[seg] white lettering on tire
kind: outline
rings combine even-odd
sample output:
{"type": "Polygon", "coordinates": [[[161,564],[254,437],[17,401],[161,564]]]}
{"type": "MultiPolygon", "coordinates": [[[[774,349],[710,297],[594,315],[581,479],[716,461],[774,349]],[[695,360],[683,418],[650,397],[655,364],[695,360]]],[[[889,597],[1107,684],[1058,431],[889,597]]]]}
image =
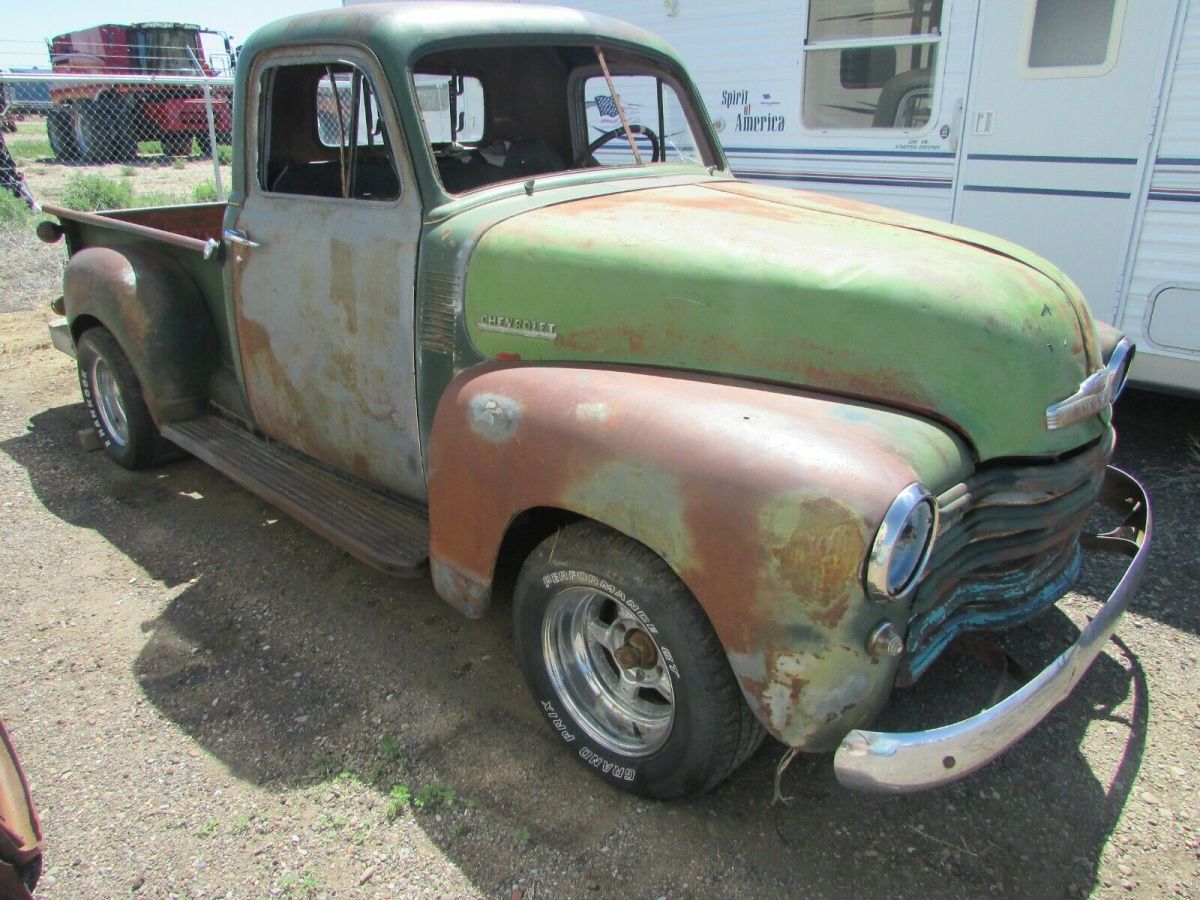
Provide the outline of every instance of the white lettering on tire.
{"type": "Polygon", "coordinates": [[[628,766],[619,766],[596,753],[586,746],[581,746],[579,750],[579,756],[592,767],[617,780],[631,782],[636,779],[636,768],[628,766]]]}
{"type": "Polygon", "coordinates": [[[87,372],[83,371],[80,376],[81,387],[86,406],[92,420],[94,430],[105,448],[111,447],[112,442],[98,414],[91,389],[87,372]]]}
{"type": "Polygon", "coordinates": [[[542,706],[553,726],[559,733],[563,740],[569,743],[574,741],[577,736],[569,732],[566,724],[555,709],[550,701],[542,700],[542,706]]]}
{"type": "Polygon", "coordinates": [[[552,585],[564,583],[582,584],[598,588],[619,600],[636,616],[649,633],[657,635],[659,632],[647,613],[634,601],[628,598],[623,591],[599,576],[579,570],[559,570],[542,575],[543,586],[548,588],[552,585]]]}

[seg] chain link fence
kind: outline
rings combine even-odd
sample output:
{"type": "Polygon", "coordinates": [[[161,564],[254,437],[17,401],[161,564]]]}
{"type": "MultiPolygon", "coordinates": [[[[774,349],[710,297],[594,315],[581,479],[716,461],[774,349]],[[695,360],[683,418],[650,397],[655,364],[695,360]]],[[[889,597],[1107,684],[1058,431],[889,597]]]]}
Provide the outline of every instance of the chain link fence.
{"type": "Polygon", "coordinates": [[[0,73],[0,101],[7,102],[0,121],[9,153],[24,174],[34,197],[40,199],[36,181],[50,167],[71,167],[74,172],[111,166],[167,166],[201,160],[209,161],[214,197],[225,197],[222,163],[229,164],[232,136],[232,79],[171,76],[46,76],[0,73]]]}
{"type": "Polygon", "coordinates": [[[135,206],[225,198],[232,137],[232,62],[218,66],[191,46],[103,44],[104,64],[90,67],[79,60],[86,47],[77,40],[69,55],[55,44],[0,40],[0,88],[0,165],[1,190],[20,177],[36,202],[60,204],[69,197],[68,186],[88,177],[98,186],[103,178],[117,184],[108,194],[135,206]],[[45,62],[48,48],[55,62],[52,68],[45,62]],[[111,64],[117,58],[125,59],[125,66],[111,64]]]}

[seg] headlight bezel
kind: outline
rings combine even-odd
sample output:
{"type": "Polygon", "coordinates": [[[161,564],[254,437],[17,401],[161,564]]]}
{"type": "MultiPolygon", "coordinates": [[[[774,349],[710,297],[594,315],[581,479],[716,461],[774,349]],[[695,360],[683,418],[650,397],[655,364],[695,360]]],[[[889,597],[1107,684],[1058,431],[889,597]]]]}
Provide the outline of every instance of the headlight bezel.
{"type": "Polygon", "coordinates": [[[937,535],[939,523],[939,509],[936,498],[928,488],[919,482],[913,482],[900,491],[889,507],[878,529],[866,562],[864,582],[869,597],[877,603],[889,603],[908,598],[917,586],[928,564],[937,535]],[[928,508],[929,517],[921,551],[914,565],[898,587],[893,587],[891,564],[901,538],[914,516],[920,512],[923,506],[928,508]]]}

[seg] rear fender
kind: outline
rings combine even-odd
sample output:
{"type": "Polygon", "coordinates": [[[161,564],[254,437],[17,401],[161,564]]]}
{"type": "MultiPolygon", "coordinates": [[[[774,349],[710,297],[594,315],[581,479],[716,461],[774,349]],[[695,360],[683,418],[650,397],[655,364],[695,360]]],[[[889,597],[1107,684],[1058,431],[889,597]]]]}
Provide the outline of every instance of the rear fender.
{"type": "Polygon", "coordinates": [[[128,357],[139,380],[151,415],[158,426],[202,413],[207,401],[207,384],[219,352],[211,317],[198,286],[178,263],[165,254],[149,247],[87,247],[72,255],[64,277],[64,297],[67,315],[75,341],[95,320],[111,331],[128,357]]]}
{"type": "Polygon", "coordinates": [[[437,591],[469,616],[481,614],[489,602],[496,556],[509,524],[523,511],[537,507],[558,508],[603,523],[645,544],[663,557],[694,594],[714,626],[750,706],[773,735],[791,745],[819,749],[835,745],[847,728],[872,717],[889,694],[896,662],[867,655],[866,638],[882,621],[891,621],[903,633],[908,614],[904,604],[880,605],[866,600],[862,582],[864,561],[884,513],[899,491],[914,480],[944,486],[964,477],[971,466],[968,449],[948,430],[925,420],[875,407],[740,382],[639,369],[485,365],[459,374],[440,400],[431,437],[429,467],[432,574],[437,591]]]}

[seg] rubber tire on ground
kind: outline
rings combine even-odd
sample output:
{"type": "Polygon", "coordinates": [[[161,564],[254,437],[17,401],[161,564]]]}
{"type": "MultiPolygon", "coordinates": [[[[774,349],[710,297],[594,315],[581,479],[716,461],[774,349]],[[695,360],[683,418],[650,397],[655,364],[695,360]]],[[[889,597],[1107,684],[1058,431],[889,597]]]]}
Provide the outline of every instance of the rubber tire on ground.
{"type": "Polygon", "coordinates": [[[656,799],[671,799],[704,794],[730,775],[761,743],[766,733],[746,704],[719,639],[697,601],[663,559],[642,544],[596,523],[584,521],[565,527],[543,541],[526,560],[516,582],[513,609],[516,652],[527,681],[541,711],[566,749],[597,775],[623,789],[656,799]],[[552,683],[543,653],[542,626],[555,594],[570,587],[598,587],[619,591],[646,616],[641,620],[654,628],[658,647],[668,649],[678,671],[669,670],[674,698],[674,719],[666,742],[647,755],[630,757],[597,742],[569,710],[552,683]]]}
{"type": "Polygon", "coordinates": [[[165,155],[174,156],[191,156],[193,148],[193,135],[189,132],[168,132],[163,134],[161,145],[165,155]]]}
{"type": "Polygon", "coordinates": [[[69,108],[63,107],[55,107],[47,112],[47,135],[53,155],[62,162],[75,162],[79,160],[80,154],[72,132],[71,115],[69,108]]]}
{"type": "Polygon", "coordinates": [[[122,162],[134,160],[138,157],[137,139],[134,133],[134,114],[118,100],[113,98],[107,98],[101,101],[102,113],[110,124],[109,145],[109,156],[111,160],[122,162]]]}
{"type": "Polygon", "coordinates": [[[120,102],[112,98],[102,98],[94,101],[84,100],[75,102],[70,108],[71,120],[71,134],[81,160],[94,163],[130,160],[136,156],[137,146],[130,129],[129,117],[120,102]]]}
{"type": "Polygon", "coordinates": [[[112,155],[110,123],[105,121],[104,109],[98,101],[81,100],[71,104],[71,133],[81,161],[93,163],[101,163],[110,161],[112,155]]]}
{"type": "Polygon", "coordinates": [[[104,327],[93,327],[82,334],[76,345],[78,374],[81,390],[95,433],[108,456],[124,468],[136,470],[149,467],[179,454],[178,449],[159,435],[144,400],[141,385],[126,355],[113,335],[104,327]],[[98,358],[107,364],[119,390],[127,424],[128,438],[123,445],[109,432],[98,410],[91,382],[94,363],[98,358]]]}

